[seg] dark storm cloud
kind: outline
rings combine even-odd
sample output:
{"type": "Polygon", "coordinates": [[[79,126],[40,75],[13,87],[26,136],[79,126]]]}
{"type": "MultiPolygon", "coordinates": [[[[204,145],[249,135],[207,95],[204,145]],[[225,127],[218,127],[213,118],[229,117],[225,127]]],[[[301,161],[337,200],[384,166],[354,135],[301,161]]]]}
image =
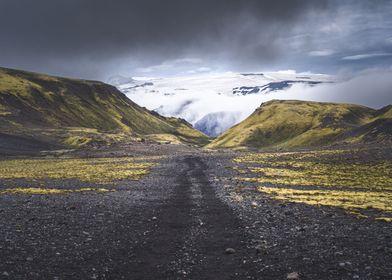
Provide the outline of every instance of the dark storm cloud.
{"type": "MultiPolygon", "coordinates": [[[[0,64],[6,66],[24,68],[66,75],[94,78],[103,78],[117,69],[124,69],[128,71],[153,65],[159,65],[168,61],[185,58],[197,58],[224,66],[244,68],[270,63],[284,58],[295,63],[299,50],[303,51],[310,47],[314,54],[323,54],[319,44],[327,44],[314,37],[314,33],[319,32],[318,28],[323,26],[319,19],[328,19],[345,3],[345,7],[361,6],[360,11],[373,14],[378,12],[377,8],[384,5],[383,1],[363,1],[361,5],[355,4],[362,1],[295,0],[166,0],[119,0],[115,1],[91,0],[0,0],[0,64]]],[[[342,57],[354,55],[356,53],[345,53],[342,57]]],[[[375,51],[390,52],[384,49],[375,51]]]]}
{"type": "Polygon", "coordinates": [[[24,44],[28,44],[33,51],[44,52],[48,50],[65,54],[95,50],[106,52],[114,50],[121,51],[141,47],[146,48],[169,44],[180,48],[184,45],[197,42],[201,39],[218,39],[228,35],[229,30],[246,18],[266,23],[273,22],[279,23],[292,21],[311,8],[323,6],[323,1],[300,0],[282,1],[265,1],[253,0],[247,1],[229,0],[191,0],[172,0],[168,1],[154,0],[127,1],[123,0],[112,1],[92,0],[43,1],[19,0],[7,0],[1,6],[0,18],[3,28],[2,33],[5,37],[4,44],[9,47],[25,49],[24,44]]]}
{"type": "Polygon", "coordinates": [[[127,1],[72,0],[63,1],[45,0],[1,0],[0,5],[0,63],[42,68],[46,65],[61,72],[62,65],[54,66],[63,63],[68,67],[82,68],[87,71],[93,71],[88,66],[79,64],[104,65],[109,59],[119,59],[123,56],[130,55],[140,60],[156,62],[165,57],[171,58],[180,53],[194,52],[198,55],[203,52],[238,52],[243,46],[246,51],[241,53],[245,60],[257,55],[261,59],[268,59],[276,55],[273,48],[269,48],[268,44],[280,28],[287,28],[309,11],[322,9],[326,7],[325,1],[300,0],[282,1],[270,1],[250,0],[246,1],[230,0],[172,0],[168,1],[154,0],[127,1]],[[265,27],[271,27],[275,30],[269,30],[265,27]],[[74,59],[76,64],[71,63],[74,59]]]}

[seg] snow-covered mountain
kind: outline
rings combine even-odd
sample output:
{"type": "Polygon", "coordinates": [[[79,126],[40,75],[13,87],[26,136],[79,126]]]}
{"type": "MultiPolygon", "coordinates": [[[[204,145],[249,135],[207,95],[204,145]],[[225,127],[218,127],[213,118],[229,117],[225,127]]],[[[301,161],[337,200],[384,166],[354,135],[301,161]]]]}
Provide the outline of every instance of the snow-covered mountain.
{"type": "Polygon", "coordinates": [[[217,112],[215,113],[209,113],[199,120],[194,124],[194,128],[204,132],[208,135],[214,137],[218,136],[221,133],[230,127],[237,122],[237,121],[241,116],[241,112],[217,112]]]}
{"type": "Polygon", "coordinates": [[[132,100],[140,105],[156,111],[165,116],[171,116],[183,118],[208,135],[215,136],[247,117],[263,102],[271,98],[273,93],[284,92],[295,86],[313,87],[334,81],[330,76],[319,74],[298,74],[293,71],[284,71],[282,72],[248,73],[236,73],[230,72],[201,74],[177,77],[161,78],[134,77],[129,79],[114,79],[115,85],[132,100]],[[125,83],[117,83],[121,80],[125,83]]]}

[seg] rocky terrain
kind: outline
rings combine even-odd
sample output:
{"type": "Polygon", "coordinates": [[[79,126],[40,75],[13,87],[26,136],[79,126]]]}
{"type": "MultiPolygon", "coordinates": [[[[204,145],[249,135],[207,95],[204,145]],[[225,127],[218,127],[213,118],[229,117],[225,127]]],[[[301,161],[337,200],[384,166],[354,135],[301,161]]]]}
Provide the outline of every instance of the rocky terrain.
{"type": "MultiPolygon", "coordinates": [[[[117,182],[98,184],[92,181],[48,179],[44,180],[16,179],[1,179],[0,200],[0,279],[390,279],[392,275],[392,223],[370,219],[361,219],[340,208],[312,206],[276,200],[251,188],[255,184],[239,182],[233,158],[242,154],[237,152],[220,152],[204,151],[184,145],[141,144],[113,147],[109,149],[75,152],[65,156],[73,158],[130,157],[150,159],[154,164],[149,174],[139,180],[122,180],[117,182]],[[111,191],[72,192],[55,194],[10,193],[9,188],[29,188],[37,187],[75,190],[83,188],[105,188],[111,191]]],[[[391,161],[391,151],[387,148],[384,153],[385,160],[391,161]]],[[[0,164],[3,168],[7,162],[3,160],[0,164]]]]}

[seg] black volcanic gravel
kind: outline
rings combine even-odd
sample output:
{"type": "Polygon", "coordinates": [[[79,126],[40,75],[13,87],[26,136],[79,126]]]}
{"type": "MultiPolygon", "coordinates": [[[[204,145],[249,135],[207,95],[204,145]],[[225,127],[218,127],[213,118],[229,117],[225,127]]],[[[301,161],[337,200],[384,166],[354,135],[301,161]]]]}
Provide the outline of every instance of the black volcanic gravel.
{"type": "MultiPolygon", "coordinates": [[[[296,279],[392,279],[392,224],[368,219],[359,219],[339,209],[278,202],[250,189],[240,193],[234,192],[240,183],[236,181],[231,159],[235,154],[231,152],[204,152],[192,147],[168,145],[140,145],[135,148],[125,147],[97,152],[76,153],[75,156],[166,154],[150,174],[140,181],[130,181],[114,187],[117,191],[106,193],[74,193],[55,195],[0,194],[0,279],[287,279],[288,274],[296,279]]],[[[24,181],[16,181],[12,185],[24,185],[24,181]]],[[[5,188],[5,183],[0,183],[0,188],[5,188]]],[[[83,183],[74,185],[81,188],[83,183]]]]}

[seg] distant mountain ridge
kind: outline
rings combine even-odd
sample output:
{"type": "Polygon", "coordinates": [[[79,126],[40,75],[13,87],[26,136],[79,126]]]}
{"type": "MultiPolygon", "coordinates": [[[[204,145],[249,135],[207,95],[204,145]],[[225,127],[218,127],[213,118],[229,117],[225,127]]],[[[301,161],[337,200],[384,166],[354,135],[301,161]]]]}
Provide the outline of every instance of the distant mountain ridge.
{"type": "Polygon", "coordinates": [[[327,103],[292,100],[274,100],[262,104],[258,109],[245,120],[231,128],[207,145],[208,148],[237,148],[241,147],[262,148],[291,148],[321,146],[336,144],[363,143],[392,143],[392,109],[390,105],[378,110],[372,109],[364,106],[349,104],[327,103]]]}
{"type": "MultiPolygon", "coordinates": [[[[392,105],[377,110],[360,105],[289,100],[275,100],[264,103],[243,121],[230,128],[231,124],[243,116],[243,111],[220,111],[207,114],[200,118],[196,116],[196,127],[212,136],[220,135],[211,142],[207,136],[194,128],[183,118],[165,117],[158,114],[167,110],[165,106],[158,108],[158,113],[139,106],[113,86],[100,82],[56,77],[12,69],[0,68],[0,154],[10,154],[49,149],[77,148],[85,146],[97,147],[117,143],[132,143],[136,141],[151,141],[195,144],[200,146],[208,144],[206,148],[239,148],[243,147],[258,148],[288,148],[309,147],[349,143],[392,143],[392,105]]],[[[172,111],[192,117],[193,107],[198,99],[181,98],[181,106],[172,106],[172,111]]],[[[175,84],[178,90],[186,92],[188,90],[175,84]]],[[[141,87],[151,87],[146,80],[147,85],[141,87]]]]}
{"type": "Polygon", "coordinates": [[[237,87],[233,88],[233,91],[232,91],[234,95],[241,95],[256,94],[260,93],[267,94],[274,91],[282,90],[290,88],[293,84],[305,84],[311,86],[312,86],[323,83],[324,82],[318,81],[297,80],[299,81],[284,80],[286,81],[272,82],[271,82],[265,85],[259,86],[245,86],[237,87]]]}

